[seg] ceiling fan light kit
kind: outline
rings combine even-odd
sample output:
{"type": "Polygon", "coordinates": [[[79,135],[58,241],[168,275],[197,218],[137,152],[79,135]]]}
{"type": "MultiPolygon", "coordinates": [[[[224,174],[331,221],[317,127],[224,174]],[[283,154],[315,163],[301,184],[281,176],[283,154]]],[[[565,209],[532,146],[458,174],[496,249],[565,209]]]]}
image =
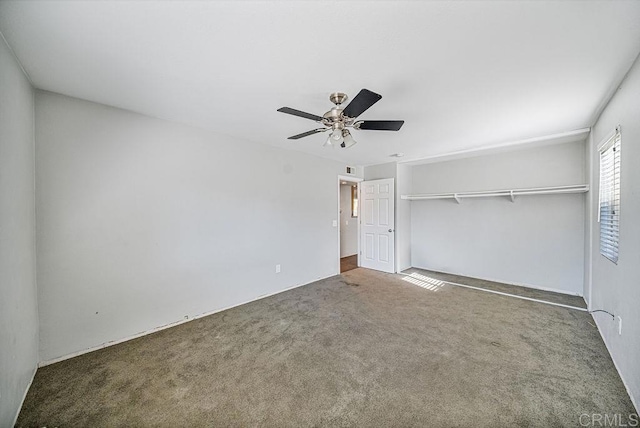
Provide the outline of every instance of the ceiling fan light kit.
{"type": "Polygon", "coordinates": [[[289,137],[288,139],[295,140],[321,132],[332,131],[323,146],[327,146],[347,148],[351,147],[357,143],[347,128],[362,130],[379,130],[398,131],[405,122],[400,120],[390,121],[374,121],[356,120],[359,115],[363,113],[382,98],[382,96],[366,89],[362,89],[356,96],[344,109],[340,106],[349,98],[346,94],[339,92],[330,93],[329,100],[336,105],[322,116],[319,116],[284,106],[276,111],[320,122],[326,128],[319,128],[289,137]]]}
{"type": "Polygon", "coordinates": [[[353,138],[349,130],[345,129],[342,133],[343,137],[343,142],[340,146],[344,148],[349,148],[356,144],[357,143],[353,138]]]}

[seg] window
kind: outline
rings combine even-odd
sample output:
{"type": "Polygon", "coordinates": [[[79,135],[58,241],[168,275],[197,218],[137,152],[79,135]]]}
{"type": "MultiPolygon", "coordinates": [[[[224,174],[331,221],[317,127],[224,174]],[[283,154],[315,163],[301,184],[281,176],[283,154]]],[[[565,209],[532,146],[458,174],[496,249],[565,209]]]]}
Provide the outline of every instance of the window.
{"type": "Polygon", "coordinates": [[[351,188],[351,212],[352,212],[351,216],[354,217],[358,217],[358,200],[357,189],[357,185],[352,185],[351,188]]]}
{"type": "Polygon", "coordinates": [[[620,145],[621,141],[620,128],[619,126],[612,136],[604,142],[600,149],[600,183],[599,206],[598,220],[600,224],[600,253],[613,262],[617,264],[618,259],[619,239],[620,203],[620,145]]]}

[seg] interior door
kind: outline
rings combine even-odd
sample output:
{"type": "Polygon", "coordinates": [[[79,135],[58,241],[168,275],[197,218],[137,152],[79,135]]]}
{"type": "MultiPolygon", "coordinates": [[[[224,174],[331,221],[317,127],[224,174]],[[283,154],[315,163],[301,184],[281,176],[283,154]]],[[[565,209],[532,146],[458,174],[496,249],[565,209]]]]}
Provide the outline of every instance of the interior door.
{"type": "Polygon", "coordinates": [[[394,231],[395,227],[394,216],[394,178],[360,182],[361,238],[361,249],[360,266],[390,273],[395,273],[394,231]]]}

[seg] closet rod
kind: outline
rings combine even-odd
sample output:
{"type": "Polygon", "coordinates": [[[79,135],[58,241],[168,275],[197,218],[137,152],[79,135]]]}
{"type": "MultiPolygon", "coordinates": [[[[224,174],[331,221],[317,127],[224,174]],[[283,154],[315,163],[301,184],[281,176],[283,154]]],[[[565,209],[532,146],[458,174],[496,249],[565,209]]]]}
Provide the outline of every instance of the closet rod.
{"type": "Polygon", "coordinates": [[[458,201],[462,198],[497,197],[498,196],[510,196],[513,202],[515,196],[537,195],[548,194],[579,193],[589,192],[589,185],[583,184],[581,185],[574,185],[556,186],[529,188],[495,190],[485,191],[463,192],[436,193],[430,194],[401,195],[401,199],[406,200],[452,199],[456,199],[458,201]]]}

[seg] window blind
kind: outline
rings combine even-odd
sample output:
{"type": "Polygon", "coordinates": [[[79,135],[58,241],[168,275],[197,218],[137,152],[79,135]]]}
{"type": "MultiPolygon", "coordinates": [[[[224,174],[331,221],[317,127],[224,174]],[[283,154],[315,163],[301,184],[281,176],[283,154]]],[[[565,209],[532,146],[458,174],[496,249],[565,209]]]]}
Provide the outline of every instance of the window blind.
{"type": "Polygon", "coordinates": [[[613,136],[606,141],[600,149],[600,179],[599,212],[598,219],[600,223],[600,253],[613,262],[617,264],[618,259],[619,243],[620,201],[620,146],[621,140],[620,129],[618,126],[613,136]]]}

